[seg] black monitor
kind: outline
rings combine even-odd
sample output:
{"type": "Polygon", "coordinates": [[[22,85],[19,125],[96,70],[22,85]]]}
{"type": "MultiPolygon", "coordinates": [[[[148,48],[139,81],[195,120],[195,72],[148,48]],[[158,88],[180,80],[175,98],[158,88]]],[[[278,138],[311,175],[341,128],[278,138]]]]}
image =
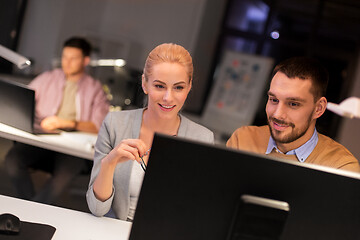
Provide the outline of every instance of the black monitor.
{"type": "Polygon", "coordinates": [[[11,81],[0,79],[0,122],[19,129],[24,131],[31,132],[33,131],[34,114],[35,102],[35,91],[23,84],[11,81]]]}
{"type": "Polygon", "coordinates": [[[167,136],[155,134],[154,140],[129,239],[173,239],[215,239],[280,239],[284,240],[339,239],[360,239],[360,174],[338,170],[320,166],[270,158],[263,155],[259,155],[167,136]]]}
{"type": "Polygon", "coordinates": [[[0,79],[0,123],[2,123],[10,126],[30,133],[37,134],[58,134],[61,132],[57,129],[51,130],[42,129],[39,121],[36,121],[35,114],[35,91],[26,85],[12,81],[0,79]]]}

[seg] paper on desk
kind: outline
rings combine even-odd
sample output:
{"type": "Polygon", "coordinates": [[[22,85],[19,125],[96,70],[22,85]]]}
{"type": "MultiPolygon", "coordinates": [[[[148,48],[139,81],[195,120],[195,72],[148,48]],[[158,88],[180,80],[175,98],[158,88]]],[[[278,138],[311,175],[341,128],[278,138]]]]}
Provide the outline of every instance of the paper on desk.
{"type": "Polygon", "coordinates": [[[62,132],[61,135],[65,137],[63,138],[69,139],[69,141],[72,141],[85,146],[88,148],[93,148],[95,144],[97,138],[97,134],[88,133],[82,132],[62,132]]]}
{"type": "Polygon", "coordinates": [[[346,99],[339,104],[337,104],[329,102],[327,105],[327,109],[341,116],[352,118],[357,117],[355,118],[360,118],[360,98],[355,97],[351,97],[346,99]]]}

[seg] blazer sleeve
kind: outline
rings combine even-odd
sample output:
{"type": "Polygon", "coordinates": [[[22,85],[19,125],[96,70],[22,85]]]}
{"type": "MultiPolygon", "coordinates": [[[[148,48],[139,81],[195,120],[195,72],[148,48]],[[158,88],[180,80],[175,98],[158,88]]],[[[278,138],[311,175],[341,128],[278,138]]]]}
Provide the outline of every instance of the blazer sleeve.
{"type": "Polygon", "coordinates": [[[108,213],[111,207],[113,201],[115,189],[114,188],[112,194],[109,199],[103,202],[97,199],[94,193],[93,189],[93,185],[96,178],[99,173],[101,166],[101,161],[113,148],[110,137],[109,131],[110,115],[108,114],[105,119],[100,129],[97,140],[95,146],[95,150],[94,161],[92,170],[88,189],[86,195],[88,206],[91,212],[96,216],[103,216],[108,213]]]}

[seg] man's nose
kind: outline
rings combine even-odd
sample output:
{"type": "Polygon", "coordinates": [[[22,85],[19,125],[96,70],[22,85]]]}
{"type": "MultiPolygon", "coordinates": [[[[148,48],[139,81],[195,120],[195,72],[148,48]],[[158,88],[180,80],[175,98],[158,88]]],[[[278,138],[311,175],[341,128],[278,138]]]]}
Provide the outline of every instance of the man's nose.
{"type": "Polygon", "coordinates": [[[65,64],[69,64],[70,62],[70,60],[65,58],[66,59],[62,59],[62,63],[65,64]]]}
{"type": "Polygon", "coordinates": [[[279,119],[286,119],[286,106],[283,104],[279,103],[276,107],[274,113],[273,112],[273,117],[279,119]]]}

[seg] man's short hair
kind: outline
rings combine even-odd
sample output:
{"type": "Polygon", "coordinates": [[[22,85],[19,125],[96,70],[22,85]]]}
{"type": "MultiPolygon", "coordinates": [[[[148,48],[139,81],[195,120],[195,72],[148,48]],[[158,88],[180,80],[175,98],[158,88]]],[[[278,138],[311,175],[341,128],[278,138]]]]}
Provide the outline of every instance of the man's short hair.
{"type": "Polygon", "coordinates": [[[72,37],[70,38],[64,42],[63,48],[68,47],[74,47],[82,50],[83,56],[90,56],[91,50],[92,49],[91,45],[86,39],[79,37],[72,37]]]}
{"type": "Polygon", "coordinates": [[[314,101],[316,101],[320,98],[326,95],[326,91],[328,83],[329,77],[328,71],[326,69],[319,61],[313,58],[307,57],[292,57],[281,62],[274,68],[272,77],[278,72],[284,73],[288,78],[310,79],[312,83],[312,87],[310,90],[314,97],[314,101]]]}

